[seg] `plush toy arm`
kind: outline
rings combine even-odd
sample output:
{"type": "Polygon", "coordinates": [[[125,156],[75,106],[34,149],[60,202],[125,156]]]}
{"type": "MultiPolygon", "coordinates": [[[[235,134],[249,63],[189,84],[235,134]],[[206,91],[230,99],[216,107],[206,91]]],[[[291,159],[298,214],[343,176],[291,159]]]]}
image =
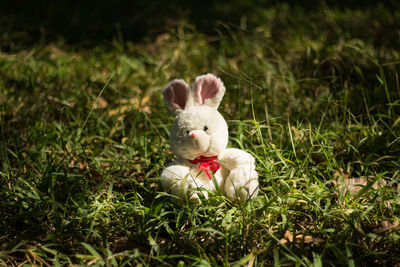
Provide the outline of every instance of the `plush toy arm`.
{"type": "Polygon", "coordinates": [[[257,196],[258,192],[259,185],[258,180],[258,175],[255,169],[244,166],[240,166],[230,171],[229,176],[228,176],[224,187],[225,193],[228,198],[233,199],[238,199],[241,201],[245,201],[254,197],[257,196]]]}
{"type": "Polygon", "coordinates": [[[189,167],[185,166],[175,163],[173,163],[163,170],[161,174],[161,182],[164,190],[180,198],[181,201],[184,201],[186,197],[192,202],[198,203],[200,200],[199,194],[203,194],[206,199],[208,195],[207,190],[198,191],[203,186],[191,176],[189,167]]]}
{"type": "Polygon", "coordinates": [[[258,175],[255,169],[255,161],[253,157],[248,153],[242,150],[233,148],[228,148],[220,155],[219,159],[221,163],[229,172],[228,176],[225,183],[224,190],[228,198],[233,199],[238,199],[242,201],[252,198],[256,196],[258,192],[259,183],[258,182],[258,175]]]}
{"type": "Polygon", "coordinates": [[[219,159],[222,165],[223,166],[229,171],[234,169],[240,166],[253,166],[255,169],[254,164],[255,160],[254,159],[250,154],[242,150],[234,148],[229,148],[227,149],[226,149],[220,154],[218,159],[219,159]]]}

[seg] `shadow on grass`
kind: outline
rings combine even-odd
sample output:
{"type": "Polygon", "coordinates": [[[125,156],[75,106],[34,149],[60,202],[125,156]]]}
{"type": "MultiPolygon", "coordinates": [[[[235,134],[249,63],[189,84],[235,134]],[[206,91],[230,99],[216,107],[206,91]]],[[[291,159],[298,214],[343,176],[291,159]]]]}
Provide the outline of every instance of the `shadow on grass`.
{"type": "MultiPolygon", "coordinates": [[[[92,46],[104,42],[108,42],[114,38],[132,41],[138,41],[149,38],[174,26],[183,19],[196,26],[197,30],[207,34],[216,34],[215,23],[219,21],[239,25],[242,17],[247,17],[249,23],[262,22],[262,13],[266,8],[287,5],[309,12],[315,11],[321,4],[317,4],[313,1],[296,2],[292,1],[252,0],[241,1],[237,0],[231,1],[185,1],[181,0],[163,1],[159,0],[153,1],[126,1],[122,0],[110,1],[96,1],[92,0],[86,1],[50,0],[28,1],[18,0],[10,1],[3,5],[0,11],[0,36],[1,50],[6,51],[23,48],[36,43],[58,40],[61,38],[68,43],[81,46],[92,46]]],[[[377,6],[376,1],[338,1],[325,2],[321,5],[343,8],[358,9],[377,6]]],[[[397,7],[396,1],[385,1],[379,3],[387,7],[397,7]]]]}

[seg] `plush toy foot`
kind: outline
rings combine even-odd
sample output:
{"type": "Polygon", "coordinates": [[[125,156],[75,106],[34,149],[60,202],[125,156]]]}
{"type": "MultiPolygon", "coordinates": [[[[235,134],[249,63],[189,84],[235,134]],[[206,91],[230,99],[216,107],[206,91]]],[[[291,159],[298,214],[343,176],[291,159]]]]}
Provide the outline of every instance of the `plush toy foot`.
{"type": "Polygon", "coordinates": [[[188,202],[191,204],[197,204],[201,203],[201,199],[207,199],[208,197],[208,192],[204,190],[201,190],[201,192],[196,190],[198,192],[192,192],[191,195],[188,191],[188,202]]]}
{"type": "Polygon", "coordinates": [[[190,169],[186,166],[181,165],[174,163],[162,171],[161,176],[161,182],[165,190],[176,197],[173,198],[173,201],[178,204],[186,203],[184,202],[188,201],[190,203],[201,203],[201,197],[208,198],[208,192],[204,188],[201,182],[190,175],[190,169]]]}
{"type": "Polygon", "coordinates": [[[256,170],[250,165],[245,166],[241,166],[231,170],[229,175],[227,178],[225,185],[225,193],[229,199],[238,199],[241,201],[245,201],[256,196],[258,192],[258,176],[256,170]]]}

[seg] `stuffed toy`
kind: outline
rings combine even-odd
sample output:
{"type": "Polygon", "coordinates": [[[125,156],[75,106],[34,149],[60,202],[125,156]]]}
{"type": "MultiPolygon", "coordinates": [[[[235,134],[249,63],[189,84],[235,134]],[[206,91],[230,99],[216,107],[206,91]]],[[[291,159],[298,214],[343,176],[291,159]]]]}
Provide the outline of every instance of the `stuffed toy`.
{"type": "Polygon", "coordinates": [[[191,202],[199,202],[201,195],[208,199],[209,194],[218,192],[230,199],[244,201],[256,196],[258,192],[258,175],[255,169],[254,158],[248,153],[242,150],[233,148],[226,148],[228,141],[228,127],[226,121],[217,110],[225,92],[224,84],[220,79],[212,74],[198,76],[192,88],[182,80],[175,80],[169,83],[163,93],[165,102],[168,108],[172,110],[176,116],[170,135],[170,141],[171,149],[178,158],[161,172],[161,181],[165,190],[179,199],[187,199],[191,202]]]}

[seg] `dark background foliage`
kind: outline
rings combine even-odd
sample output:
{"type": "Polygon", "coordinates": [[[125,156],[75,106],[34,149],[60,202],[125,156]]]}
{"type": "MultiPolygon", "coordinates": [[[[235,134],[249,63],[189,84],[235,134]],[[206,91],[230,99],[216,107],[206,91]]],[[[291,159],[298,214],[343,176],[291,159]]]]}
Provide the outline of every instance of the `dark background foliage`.
{"type": "MultiPolygon", "coordinates": [[[[343,9],[357,10],[379,6],[384,6],[393,13],[400,8],[398,1],[320,1],[280,1],[256,0],[214,1],[210,0],[202,1],[186,1],[182,0],[162,1],[133,1],[119,0],[113,1],[99,0],[78,1],[60,0],[45,0],[31,1],[18,0],[14,1],[3,1],[0,11],[1,50],[10,49],[15,46],[27,45],[41,41],[51,41],[61,37],[68,43],[87,46],[109,41],[119,35],[123,37],[125,41],[139,41],[145,38],[151,38],[177,24],[182,18],[187,19],[189,23],[195,25],[197,30],[210,35],[216,35],[215,26],[217,21],[239,26],[242,17],[246,15],[250,27],[254,27],[264,19],[263,12],[266,8],[287,5],[304,13],[304,17],[309,13],[318,12],[321,5],[343,9]]],[[[390,41],[398,44],[398,40],[394,39],[390,41]]],[[[397,23],[393,21],[393,26],[397,23]]]]}

